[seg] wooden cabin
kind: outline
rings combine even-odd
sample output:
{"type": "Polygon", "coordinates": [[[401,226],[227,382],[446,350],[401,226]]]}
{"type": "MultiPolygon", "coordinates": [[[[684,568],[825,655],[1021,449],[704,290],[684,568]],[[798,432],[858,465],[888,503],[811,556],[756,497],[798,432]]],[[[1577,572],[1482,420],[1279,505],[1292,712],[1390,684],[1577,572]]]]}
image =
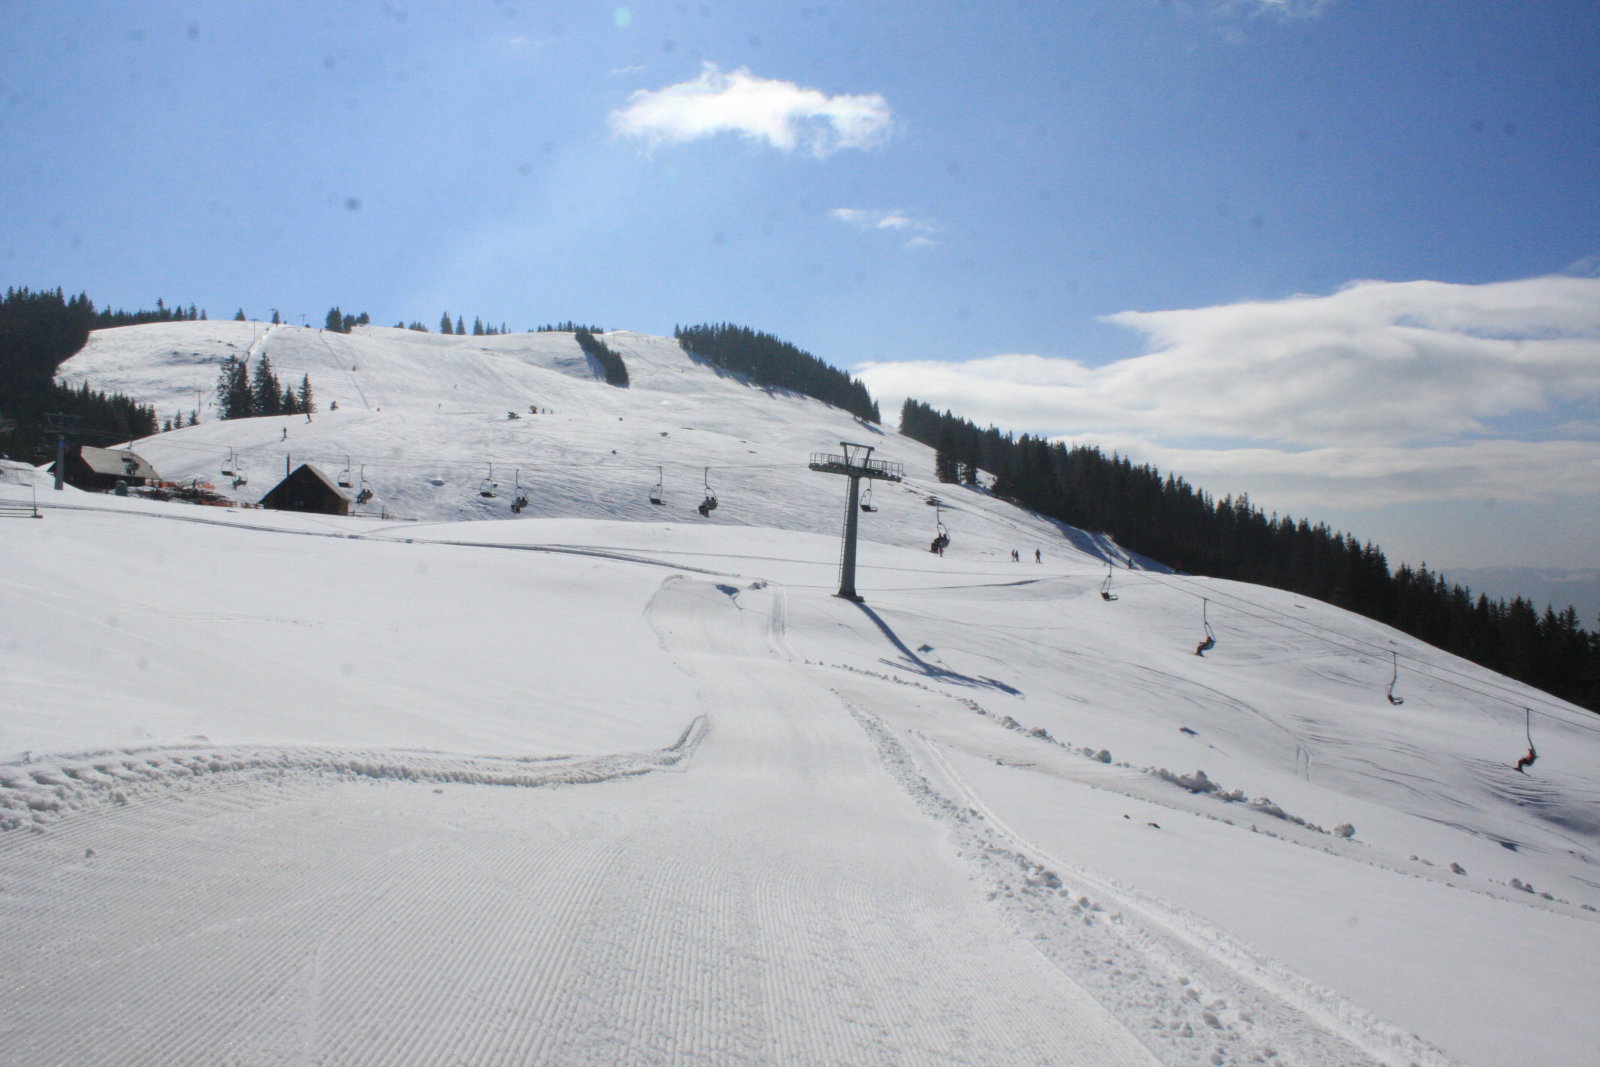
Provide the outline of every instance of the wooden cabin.
{"type": "Polygon", "coordinates": [[[80,445],[66,453],[63,480],[76,488],[93,491],[107,491],[116,489],[119,482],[126,486],[142,485],[159,480],[159,475],[149,463],[132,451],[107,449],[86,445],[80,445]]]}
{"type": "Polygon", "coordinates": [[[260,505],[265,508],[347,516],[350,512],[351,497],[328,476],[310,464],[302,464],[260,499],[260,505]]]}

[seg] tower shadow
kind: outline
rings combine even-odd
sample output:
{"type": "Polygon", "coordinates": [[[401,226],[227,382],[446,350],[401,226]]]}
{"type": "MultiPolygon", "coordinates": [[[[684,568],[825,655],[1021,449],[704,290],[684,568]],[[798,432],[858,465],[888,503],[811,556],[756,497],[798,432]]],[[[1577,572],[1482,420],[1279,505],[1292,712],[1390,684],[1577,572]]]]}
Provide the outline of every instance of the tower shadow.
{"type": "Polygon", "coordinates": [[[902,655],[902,660],[883,659],[879,661],[888,666],[916,673],[933,680],[969,687],[995,690],[1011,695],[1021,695],[1021,690],[993,678],[968,676],[928,662],[916,654],[872,608],[862,602],[856,602],[855,606],[865,614],[902,655]]]}

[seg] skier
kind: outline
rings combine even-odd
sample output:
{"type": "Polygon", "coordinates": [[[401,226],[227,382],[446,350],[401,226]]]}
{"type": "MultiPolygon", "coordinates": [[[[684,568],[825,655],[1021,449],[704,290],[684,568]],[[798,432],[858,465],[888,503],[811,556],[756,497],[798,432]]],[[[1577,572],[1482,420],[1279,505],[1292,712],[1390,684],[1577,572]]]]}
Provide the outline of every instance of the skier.
{"type": "Polygon", "coordinates": [[[1042,553],[1040,549],[1036,548],[1035,553],[1035,558],[1036,564],[1042,564],[1042,553]]]}
{"type": "Polygon", "coordinates": [[[1537,754],[1535,749],[1531,745],[1526,755],[1518,759],[1515,765],[1515,769],[1522,773],[1526,774],[1525,768],[1532,765],[1537,760],[1537,754]]]}

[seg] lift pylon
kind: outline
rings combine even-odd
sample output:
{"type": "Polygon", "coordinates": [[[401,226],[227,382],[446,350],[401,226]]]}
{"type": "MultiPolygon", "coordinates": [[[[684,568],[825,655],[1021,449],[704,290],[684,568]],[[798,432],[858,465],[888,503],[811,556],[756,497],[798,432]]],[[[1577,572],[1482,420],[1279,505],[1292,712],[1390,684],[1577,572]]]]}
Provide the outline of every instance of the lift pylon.
{"type": "Polygon", "coordinates": [[[903,464],[870,459],[875,446],[841,441],[842,454],[811,453],[809,468],[814,471],[843,475],[849,478],[849,484],[840,568],[840,587],[837,596],[854,602],[862,601],[855,588],[855,567],[860,495],[859,484],[862,478],[897,482],[903,480],[903,464]]]}

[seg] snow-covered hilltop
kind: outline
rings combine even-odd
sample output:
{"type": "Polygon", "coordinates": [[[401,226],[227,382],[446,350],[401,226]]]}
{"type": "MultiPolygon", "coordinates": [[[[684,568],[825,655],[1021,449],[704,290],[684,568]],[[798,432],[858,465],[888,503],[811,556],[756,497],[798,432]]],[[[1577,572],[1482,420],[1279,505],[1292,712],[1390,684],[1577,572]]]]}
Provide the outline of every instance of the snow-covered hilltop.
{"type": "MultiPolygon", "coordinates": [[[[840,529],[843,481],[808,470],[808,456],[848,440],[877,445],[879,457],[907,463],[908,485],[876,488],[879,498],[937,496],[930,450],[805,396],[753,386],[688,356],[673,339],[621,332],[604,334],[605,343],[624,358],[631,381],[627,388],[611,387],[568,332],[451,337],[382,327],[358,327],[353,334],[242,322],[149,324],[95,333],[84,350],[61,368],[60,380],[124,393],[154,407],[164,417],[198,410],[201,424],[134,444],[167,479],[212,481],[224,495],[254,503],[285,473],[286,462],[311,462],[334,477],[348,469],[358,491],[362,475],[375,496],[357,511],[426,520],[508,517],[519,484],[529,498],[521,517],[590,517],[765,526],[832,534],[840,529]],[[216,422],[215,391],[222,359],[264,354],[285,383],[310,378],[319,410],[317,414],[216,422]],[[708,484],[720,503],[708,521],[696,512],[708,484]],[[249,482],[236,490],[220,471],[242,462],[249,482]],[[648,503],[659,477],[665,506],[648,503]],[[496,484],[495,497],[481,496],[486,480],[496,484]]],[[[968,494],[945,494],[1007,526],[1006,549],[1060,540],[1056,524],[968,494]]],[[[866,536],[907,547],[932,540],[937,516],[890,508],[866,536]]]]}
{"type": "Polygon", "coordinates": [[[0,516],[8,567],[0,606],[0,908],[0,1062],[525,1063],[1577,1064],[1600,1043],[1600,719],[1347,612],[1277,590],[1129,567],[1115,544],[1029,515],[973,488],[936,484],[929,450],[807,398],[754,388],[687,357],[673,340],[611,332],[632,384],[608,387],[568,333],[471,337],[197,322],[99,332],[62,373],[203,421],[135,444],[167,478],[207,480],[238,500],[256,501],[292,461],[365,480],[376,496],[351,517],[212,508],[50,489],[42,473],[0,471],[0,503],[39,499],[44,519],[0,516]],[[908,473],[863,512],[858,605],[836,598],[844,482],[806,465],[844,440],[870,442],[908,473]],[[312,380],[318,414],[217,422],[208,407],[221,359],[264,350],[283,381],[312,380]],[[1539,756],[1527,775],[1512,769],[1531,732],[1539,756]],[[944,557],[926,550],[939,521],[952,536],[944,557]],[[249,471],[245,487],[220,476],[225,461],[249,471]],[[666,505],[648,503],[659,466],[666,505]],[[696,512],[708,481],[720,507],[696,512]],[[1207,623],[1217,644],[1194,654],[1207,623]]]}

